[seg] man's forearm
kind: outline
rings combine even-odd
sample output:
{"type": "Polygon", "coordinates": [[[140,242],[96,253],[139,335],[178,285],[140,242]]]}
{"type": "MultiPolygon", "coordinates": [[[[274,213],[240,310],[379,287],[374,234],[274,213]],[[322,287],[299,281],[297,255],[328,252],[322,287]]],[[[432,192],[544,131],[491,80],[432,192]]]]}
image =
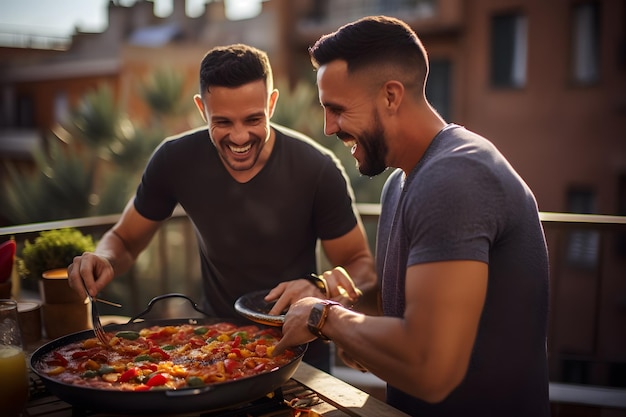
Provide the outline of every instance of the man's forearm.
{"type": "Polygon", "coordinates": [[[98,255],[107,259],[113,268],[114,272],[116,276],[127,272],[135,262],[136,256],[132,254],[126,246],[122,238],[113,230],[108,230],[99,242],[94,252],[98,255]]]}
{"type": "Polygon", "coordinates": [[[363,255],[343,266],[354,282],[357,288],[363,292],[367,292],[376,289],[377,285],[377,281],[376,274],[372,257],[368,255],[363,255]]]}

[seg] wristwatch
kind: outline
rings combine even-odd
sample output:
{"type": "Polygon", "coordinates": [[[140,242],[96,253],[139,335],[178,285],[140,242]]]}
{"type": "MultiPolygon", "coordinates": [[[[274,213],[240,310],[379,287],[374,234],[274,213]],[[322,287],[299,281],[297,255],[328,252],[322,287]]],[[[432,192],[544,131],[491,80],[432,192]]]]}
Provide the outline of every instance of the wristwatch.
{"type": "Polygon", "coordinates": [[[324,300],[317,303],[312,308],[307,321],[307,326],[310,332],[317,337],[327,341],[331,339],[322,334],[321,330],[325,323],[330,309],[334,305],[342,306],[342,304],[338,302],[330,300],[324,300]]]}

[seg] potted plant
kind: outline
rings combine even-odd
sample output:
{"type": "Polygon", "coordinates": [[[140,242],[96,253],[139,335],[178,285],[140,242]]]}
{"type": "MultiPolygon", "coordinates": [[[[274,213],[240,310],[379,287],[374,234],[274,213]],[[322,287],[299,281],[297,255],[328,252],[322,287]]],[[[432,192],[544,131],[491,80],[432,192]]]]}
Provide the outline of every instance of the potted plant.
{"type": "Polygon", "coordinates": [[[43,301],[43,323],[47,337],[53,339],[74,332],[90,328],[90,307],[86,298],[70,288],[68,284],[67,267],[72,262],[74,257],[86,251],[92,251],[96,248],[92,237],[74,228],[64,228],[40,232],[39,236],[32,243],[26,239],[20,256],[17,260],[18,273],[22,278],[34,280],[39,283],[39,291],[43,301]]]}
{"type": "Polygon", "coordinates": [[[96,247],[91,235],[85,235],[80,231],[74,228],[64,228],[40,232],[39,236],[32,243],[28,240],[25,241],[24,246],[21,252],[21,256],[17,258],[17,267],[19,276],[23,279],[32,279],[36,282],[41,278],[43,273],[47,271],[59,268],[65,268],[72,263],[74,257],[79,255],[86,251],[93,251],[96,247]]]}

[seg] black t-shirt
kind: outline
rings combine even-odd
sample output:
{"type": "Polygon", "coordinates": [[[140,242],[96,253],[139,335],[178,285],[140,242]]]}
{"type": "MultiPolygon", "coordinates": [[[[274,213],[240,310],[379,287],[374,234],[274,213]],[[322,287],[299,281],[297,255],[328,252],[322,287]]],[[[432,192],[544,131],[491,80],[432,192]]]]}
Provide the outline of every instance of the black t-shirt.
{"type": "Polygon", "coordinates": [[[246,183],[239,183],[233,179],[224,166],[205,128],[189,132],[163,142],[150,159],[138,188],[134,204],[139,213],[149,219],[159,221],[169,217],[177,204],[181,205],[194,225],[198,240],[205,300],[204,307],[219,317],[236,316],[233,305],[236,299],[247,292],[271,288],[283,281],[291,280],[316,272],[316,245],[318,239],[326,240],[340,237],[354,228],[357,223],[353,203],[353,193],[341,164],[331,152],[305,136],[280,126],[272,125],[277,134],[274,147],[266,164],[256,176],[246,183]]]}

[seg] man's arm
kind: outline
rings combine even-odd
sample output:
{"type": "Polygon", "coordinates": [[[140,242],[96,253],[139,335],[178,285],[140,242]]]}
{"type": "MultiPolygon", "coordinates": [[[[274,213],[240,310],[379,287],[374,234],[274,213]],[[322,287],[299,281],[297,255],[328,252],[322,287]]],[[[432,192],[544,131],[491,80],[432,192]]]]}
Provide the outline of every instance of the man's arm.
{"type": "MultiPolygon", "coordinates": [[[[390,384],[414,396],[430,402],[441,402],[464,379],[469,363],[486,295],[488,267],[485,263],[474,261],[449,261],[415,265],[408,268],[406,279],[406,307],[404,318],[369,316],[337,306],[332,306],[321,332],[348,354],[350,358],[390,384]]],[[[306,325],[311,308],[320,299],[306,298],[290,306],[283,329],[283,337],[273,353],[278,355],[286,347],[305,343],[314,339],[306,325]]]]}
{"type": "Polygon", "coordinates": [[[68,268],[69,283],[71,287],[82,294],[84,292],[81,280],[83,280],[92,295],[98,294],[115,276],[128,271],[135,261],[137,257],[147,246],[162,223],[152,221],[139,214],[135,208],[132,199],[127,205],[118,222],[108,231],[104,234],[93,253],[87,252],[74,258],[73,262],[68,268]]]}
{"type": "Polygon", "coordinates": [[[357,299],[361,295],[356,292],[357,287],[361,292],[365,292],[374,289],[377,283],[376,274],[374,266],[374,260],[369,247],[364,229],[360,221],[352,230],[339,238],[328,240],[323,240],[321,244],[328,260],[331,265],[343,267],[353,281],[355,288],[346,281],[345,276],[340,270],[336,269],[324,272],[323,276],[327,283],[331,298],[341,295],[338,286],[347,291],[349,298],[357,299]]]}

